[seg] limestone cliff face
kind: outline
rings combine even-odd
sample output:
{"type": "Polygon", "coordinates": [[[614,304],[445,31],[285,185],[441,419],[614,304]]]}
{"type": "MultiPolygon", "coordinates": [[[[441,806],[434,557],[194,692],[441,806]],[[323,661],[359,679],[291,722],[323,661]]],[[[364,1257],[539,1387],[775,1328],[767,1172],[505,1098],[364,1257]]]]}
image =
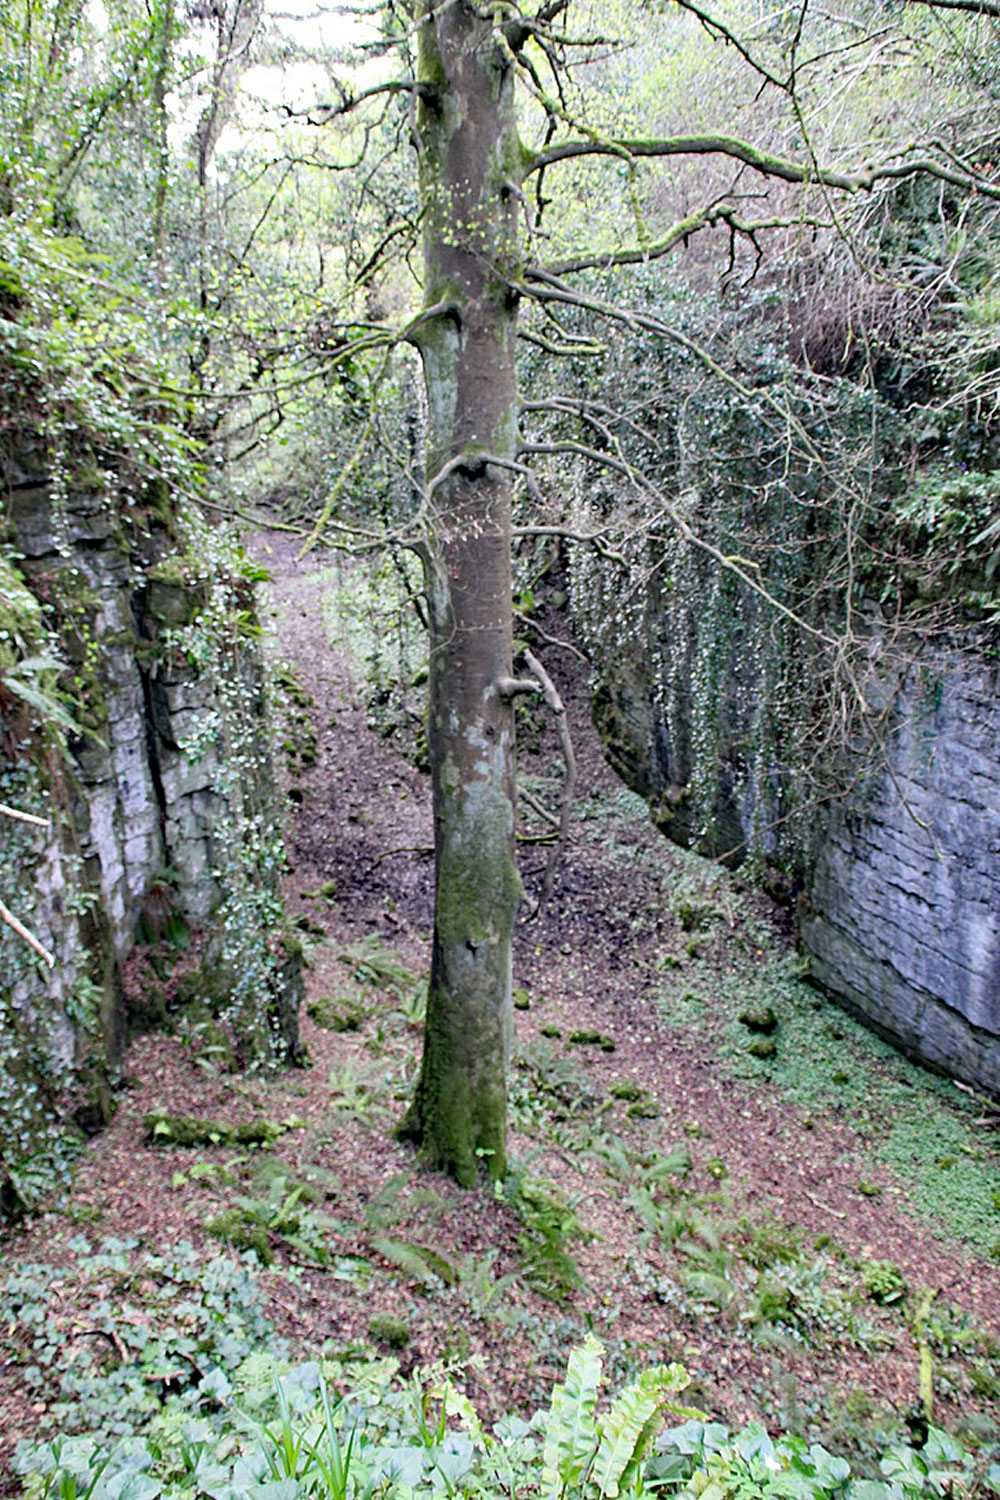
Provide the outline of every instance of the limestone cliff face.
{"type": "Polygon", "coordinates": [[[1000,712],[996,667],[961,639],[881,659],[874,625],[868,696],[887,705],[882,744],[854,744],[829,779],[849,789],[839,797],[803,773],[816,723],[825,710],[817,660],[796,652],[744,588],[719,586],[678,547],[645,599],[641,617],[616,630],[613,603],[607,601],[604,629],[589,633],[596,661],[594,711],[611,762],[631,787],[649,800],[653,816],[669,838],[735,864],[749,856],[766,880],[797,906],[799,938],[817,979],[836,997],[916,1058],[994,1093],[1000,1093],[1000,712]],[[801,714],[798,733],[778,709],[797,695],[801,714]],[[812,720],[808,708],[811,686],[816,690],[812,720]]]}
{"type": "Polygon", "coordinates": [[[882,766],[876,765],[865,791],[824,819],[809,878],[809,905],[799,927],[816,977],[873,1025],[928,1063],[995,1093],[1000,1091],[1000,705],[996,672],[971,653],[943,650],[906,677],[896,706],[895,723],[882,766]]]}
{"type": "MultiPolygon", "coordinates": [[[[60,679],[81,733],[68,732],[61,750],[23,695],[0,693],[0,801],[46,819],[45,829],[0,816],[0,897],[56,958],[49,969],[6,924],[0,931],[0,1155],[9,1164],[32,1153],[38,1133],[77,1107],[88,1124],[108,1106],[104,1082],[116,1065],[127,1024],[121,997],[121,965],[139,936],[162,937],[165,922],[212,929],[211,951],[238,991],[247,967],[228,938],[248,918],[259,948],[281,915],[276,886],[279,836],[266,730],[263,670],[253,619],[252,585],[217,561],[186,552],[167,498],[145,507],[116,491],[109,475],[56,487],[37,443],[7,440],[1,453],[5,555],[23,581],[63,663],[60,679]]],[[[295,966],[273,941],[248,964],[258,963],[229,1019],[258,1036],[246,1042],[248,1055],[260,1055],[264,1042],[288,1053],[297,1047],[295,966]]],[[[39,653],[19,627],[14,599],[3,599],[8,654],[24,681],[39,653]]]]}

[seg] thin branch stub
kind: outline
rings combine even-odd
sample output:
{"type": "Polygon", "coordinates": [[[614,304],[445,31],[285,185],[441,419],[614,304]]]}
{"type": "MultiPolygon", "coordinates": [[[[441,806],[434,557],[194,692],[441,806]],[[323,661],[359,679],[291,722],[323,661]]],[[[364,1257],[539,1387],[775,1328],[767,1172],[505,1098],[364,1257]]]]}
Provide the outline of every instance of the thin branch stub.
{"type": "Polygon", "coordinates": [[[501,700],[510,701],[520,696],[533,695],[543,691],[542,685],[539,681],[532,679],[519,679],[504,677],[497,680],[496,685],[496,691],[501,700]]]}

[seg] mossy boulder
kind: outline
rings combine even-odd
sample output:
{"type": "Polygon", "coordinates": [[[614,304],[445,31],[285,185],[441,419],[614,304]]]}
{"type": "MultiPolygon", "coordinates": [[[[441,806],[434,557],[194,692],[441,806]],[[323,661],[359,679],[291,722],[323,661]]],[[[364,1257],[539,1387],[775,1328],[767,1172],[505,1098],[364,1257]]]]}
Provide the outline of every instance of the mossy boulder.
{"type": "Polygon", "coordinates": [[[605,1052],[612,1052],[616,1050],[616,1045],[613,1039],[600,1031],[592,1028],[581,1028],[571,1032],[568,1039],[569,1045],[580,1046],[595,1046],[605,1052]]]}
{"type": "Polygon", "coordinates": [[[760,1060],[769,1060],[775,1057],[777,1053],[777,1045],[773,1037],[767,1036],[757,1036],[750,1043],[747,1050],[750,1055],[760,1060]]]}
{"type": "Polygon", "coordinates": [[[146,1144],[169,1147],[217,1146],[268,1146],[283,1133],[285,1127],[273,1121],[262,1118],[232,1125],[213,1119],[154,1110],[145,1115],[146,1144]]]}
{"type": "Polygon", "coordinates": [[[402,1350],[409,1344],[411,1335],[409,1326],[404,1319],[389,1314],[376,1314],[369,1323],[369,1334],[375,1342],[391,1349],[402,1350]]]}
{"type": "Polygon", "coordinates": [[[744,1009],[740,1013],[738,1018],[741,1024],[751,1032],[768,1036],[774,1033],[778,1026],[778,1018],[770,1005],[761,1007],[744,1009]]]}

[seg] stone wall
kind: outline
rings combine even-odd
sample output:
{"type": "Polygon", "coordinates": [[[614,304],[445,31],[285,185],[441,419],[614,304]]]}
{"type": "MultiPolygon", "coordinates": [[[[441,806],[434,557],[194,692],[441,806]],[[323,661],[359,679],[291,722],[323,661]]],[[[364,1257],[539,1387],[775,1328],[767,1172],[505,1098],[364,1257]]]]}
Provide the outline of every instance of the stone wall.
{"type": "Polygon", "coordinates": [[[592,629],[588,641],[595,656],[594,712],[611,762],[632,788],[649,800],[654,818],[669,838],[734,864],[749,857],[772,892],[795,904],[803,949],[816,980],[889,1039],[925,1063],[1000,1095],[1000,698],[996,670],[978,651],[960,641],[914,651],[909,665],[880,660],[876,630],[869,655],[880,681],[866,689],[890,705],[882,745],[856,744],[835,770],[845,786],[853,787],[841,798],[804,779],[808,713],[802,713],[800,738],[777,709],[817,688],[814,720],[825,710],[815,677],[821,669],[741,586],[721,585],[679,542],[646,591],[641,614],[617,629],[612,600],[594,610],[595,584],[586,580],[593,615],[603,615],[605,630],[592,629]]]}
{"type": "MultiPolygon", "coordinates": [[[[270,849],[279,843],[266,721],[263,669],[253,618],[252,586],[220,563],[186,552],[177,518],[163,499],[144,506],[118,491],[107,472],[56,494],[39,445],[23,439],[1,452],[6,552],[35,600],[62,660],[60,683],[80,731],[54,735],[22,697],[0,693],[0,800],[46,818],[46,829],[0,817],[0,897],[56,958],[49,969],[6,924],[0,928],[0,1153],[8,1163],[31,1152],[34,1127],[79,1111],[92,1122],[96,1086],[101,1114],[130,1020],[123,1003],[122,965],[140,935],[157,938],[169,919],[191,931],[226,916],[236,926],[235,902],[249,903],[245,926],[261,949],[259,994],[241,1001],[238,1023],[251,1024],[286,1053],[297,1049],[297,967],[273,941],[265,952],[263,924],[278,917],[277,858],[241,862],[242,826],[251,819],[270,849]],[[184,637],[203,620],[198,651],[184,637]]],[[[213,933],[205,946],[225,968],[224,936],[213,933]]],[[[22,657],[35,648],[21,640],[22,657]]]]}

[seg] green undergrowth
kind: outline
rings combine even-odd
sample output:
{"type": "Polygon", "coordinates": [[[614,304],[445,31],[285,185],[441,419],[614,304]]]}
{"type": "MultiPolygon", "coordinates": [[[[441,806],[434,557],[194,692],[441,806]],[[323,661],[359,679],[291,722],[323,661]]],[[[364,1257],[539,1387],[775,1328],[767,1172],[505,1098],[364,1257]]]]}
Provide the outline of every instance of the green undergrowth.
{"type": "MultiPolygon", "coordinates": [[[[402,1376],[398,1360],[362,1348],[336,1354],[328,1348],[293,1366],[272,1333],[249,1353],[239,1330],[230,1346],[198,1347],[198,1374],[184,1378],[183,1388],[150,1395],[144,1408],[117,1408],[113,1422],[107,1414],[121,1384],[99,1375],[49,1440],[22,1444],[16,1461],[28,1496],[69,1500],[195,1500],[292,1500],[313,1496],[339,1500],[407,1500],[417,1496],[537,1497],[541,1500],[612,1500],[616,1497],[667,1494],[694,1500],[917,1500],[929,1495],[974,1500],[1000,1494],[1000,1466],[988,1451],[970,1449],[932,1426],[920,1444],[890,1446],[880,1454],[874,1477],[858,1477],[845,1459],[791,1434],[772,1438],[759,1422],[734,1431],[685,1403],[688,1376],[680,1364],[646,1366],[623,1390],[610,1394],[603,1383],[603,1346],[592,1336],[574,1348],[547,1405],[528,1420],[510,1415],[485,1425],[465,1393],[458,1370],[439,1365],[402,1376]]],[[[141,1380],[147,1360],[141,1349],[125,1351],[118,1368],[141,1380]]],[[[406,1330],[396,1320],[388,1332],[401,1341],[406,1330]]]]}
{"type": "MultiPolygon", "coordinates": [[[[983,1127],[983,1104],[960,1091],[954,1084],[912,1063],[835,1005],[803,979],[799,960],[775,947],[774,936],[741,909],[739,895],[726,888],[719,894],[716,879],[705,897],[684,896],[679,919],[697,906],[701,933],[716,927],[718,948],[705,947],[680,962],[660,959],[656,998],[667,1023],[697,1035],[730,1075],[755,1088],[767,1086],[800,1108],[806,1132],[823,1116],[833,1115],[852,1126],[864,1142],[874,1171],[889,1169],[905,1193],[907,1210],[925,1220],[941,1235],[966,1242],[980,1254],[1000,1260],[1000,1158],[983,1127]],[[756,1018],[768,1015],[767,1036],[756,1018]]],[[[861,1181],[858,1191],[879,1195],[879,1184],[861,1181]]]]}

